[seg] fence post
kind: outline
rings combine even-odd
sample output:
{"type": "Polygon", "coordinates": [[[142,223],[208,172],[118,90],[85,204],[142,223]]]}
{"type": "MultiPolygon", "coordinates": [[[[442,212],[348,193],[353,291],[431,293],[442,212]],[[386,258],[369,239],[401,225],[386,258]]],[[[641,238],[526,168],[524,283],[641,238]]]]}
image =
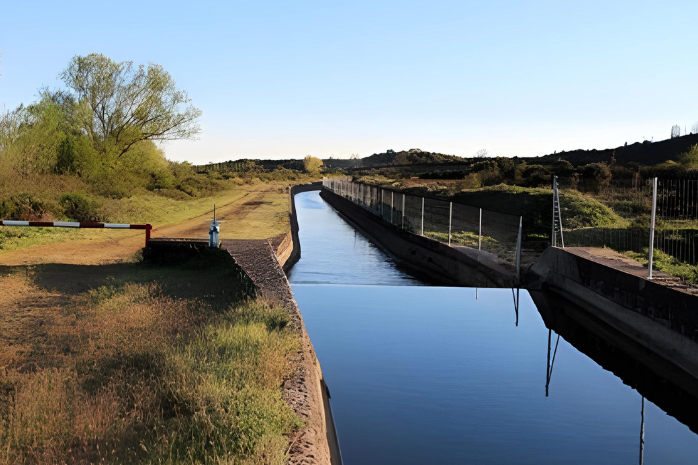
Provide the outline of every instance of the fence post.
{"type": "Polygon", "coordinates": [[[391,209],[390,220],[391,224],[393,224],[393,220],[394,204],[394,193],[395,192],[391,191],[391,209]]]}
{"type": "Polygon", "coordinates": [[[521,280],[521,263],[522,241],[522,216],[520,216],[520,220],[517,239],[516,258],[516,276],[517,284],[520,284],[521,280]]]}
{"type": "Polygon", "coordinates": [[[448,243],[449,247],[451,245],[452,225],[452,202],[449,202],[449,230],[448,243]]]}
{"type": "Polygon", "coordinates": [[[552,197],[553,202],[552,215],[552,225],[551,244],[554,248],[556,245],[555,219],[556,215],[555,208],[555,192],[557,185],[557,176],[553,176],[552,197]]]}
{"type": "Polygon", "coordinates": [[[424,206],[425,202],[424,197],[422,197],[421,214],[421,235],[424,236],[424,206]]]}
{"type": "Polygon", "coordinates": [[[402,206],[401,224],[401,228],[404,229],[405,210],[405,193],[403,193],[402,206]]]}
{"type": "Polygon", "coordinates": [[[657,197],[657,193],[658,179],[656,176],[653,180],[653,190],[652,211],[651,216],[650,239],[649,247],[648,268],[648,279],[652,280],[653,276],[652,272],[653,266],[653,257],[654,245],[655,225],[656,215],[657,197]]]}
{"type": "Polygon", "coordinates": [[[479,252],[481,250],[482,234],[482,208],[480,208],[479,211],[479,224],[478,243],[478,248],[479,252]]]}
{"type": "Polygon", "coordinates": [[[380,192],[381,194],[381,205],[380,210],[382,220],[384,217],[383,213],[384,211],[384,191],[382,187],[380,192]]]}

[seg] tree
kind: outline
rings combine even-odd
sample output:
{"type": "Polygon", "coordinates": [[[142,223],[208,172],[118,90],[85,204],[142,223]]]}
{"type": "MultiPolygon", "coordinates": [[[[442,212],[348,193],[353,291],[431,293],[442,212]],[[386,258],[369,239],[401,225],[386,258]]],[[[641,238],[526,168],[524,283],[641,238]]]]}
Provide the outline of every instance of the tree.
{"type": "Polygon", "coordinates": [[[672,139],[680,136],[680,126],[678,125],[673,125],[671,131],[671,137],[672,139]]]}
{"type": "Polygon", "coordinates": [[[315,175],[319,174],[320,170],[323,165],[323,161],[316,157],[310,156],[312,155],[307,155],[304,159],[303,164],[304,162],[304,168],[306,172],[315,175]]]}
{"type": "Polygon", "coordinates": [[[488,154],[488,151],[485,149],[480,149],[475,153],[474,158],[486,158],[488,154]]]}
{"type": "Polygon", "coordinates": [[[102,156],[114,154],[118,159],[139,141],[162,141],[194,138],[200,131],[198,120],[202,112],[190,104],[186,91],[177,89],[174,80],[160,65],[151,63],[134,67],[131,61],[116,62],[101,54],[73,57],[66,69],[59,76],[70,90],[53,94],[53,98],[69,109],[74,122],[84,134],[91,138],[95,148],[102,156]]]}

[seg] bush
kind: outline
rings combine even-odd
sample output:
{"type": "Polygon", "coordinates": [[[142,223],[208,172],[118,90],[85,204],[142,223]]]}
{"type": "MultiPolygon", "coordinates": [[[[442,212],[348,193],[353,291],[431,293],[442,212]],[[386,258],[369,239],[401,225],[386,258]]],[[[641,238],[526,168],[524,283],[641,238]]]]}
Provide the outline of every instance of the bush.
{"type": "Polygon", "coordinates": [[[26,221],[49,220],[57,213],[58,208],[47,203],[32,194],[26,193],[20,193],[9,197],[0,201],[0,218],[8,220],[22,220],[26,221]]]}
{"type": "Polygon", "coordinates": [[[584,178],[593,180],[596,186],[597,191],[609,186],[612,176],[612,172],[608,165],[604,163],[592,163],[579,167],[578,170],[584,178]]]}
{"type": "Polygon", "coordinates": [[[98,212],[99,208],[99,203],[88,196],[87,194],[78,192],[64,194],[60,198],[60,203],[63,208],[65,215],[74,220],[82,222],[101,221],[100,216],[98,212]]]}
{"type": "Polygon", "coordinates": [[[691,147],[688,151],[679,155],[678,159],[679,163],[688,168],[694,168],[698,167],[698,144],[691,147]]]}

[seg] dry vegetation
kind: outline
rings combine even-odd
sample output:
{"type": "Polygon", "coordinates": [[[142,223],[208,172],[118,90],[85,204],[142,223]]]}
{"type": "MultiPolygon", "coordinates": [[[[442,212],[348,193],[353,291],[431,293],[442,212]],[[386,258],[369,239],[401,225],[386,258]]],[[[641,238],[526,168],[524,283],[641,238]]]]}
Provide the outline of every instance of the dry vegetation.
{"type": "Polygon", "coordinates": [[[285,461],[288,434],[301,423],[282,398],[281,384],[293,369],[287,356],[298,348],[297,336],[287,328],[288,314],[282,309],[263,301],[247,299],[251,286],[226,254],[215,254],[172,269],[133,264],[94,266],[45,265],[28,269],[24,267],[4,268],[0,280],[0,332],[8,337],[0,340],[0,463],[280,463],[285,461]]]}

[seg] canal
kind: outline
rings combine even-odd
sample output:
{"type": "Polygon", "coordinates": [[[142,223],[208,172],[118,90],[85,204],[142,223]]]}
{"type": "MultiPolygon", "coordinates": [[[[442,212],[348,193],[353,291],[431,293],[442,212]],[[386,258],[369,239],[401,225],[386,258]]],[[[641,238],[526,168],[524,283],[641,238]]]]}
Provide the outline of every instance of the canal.
{"type": "Polygon", "coordinates": [[[644,432],[643,463],[695,463],[698,459],[698,435],[628,385],[629,381],[601,367],[610,366],[603,354],[612,351],[615,365],[627,365],[616,351],[583,338],[593,349],[577,350],[582,329],[568,329],[559,339],[555,331],[549,332],[531,296],[522,290],[517,314],[511,289],[446,288],[426,285],[398,269],[389,257],[353,229],[315,191],[296,195],[302,256],[288,276],[327,381],[345,465],[497,463],[538,464],[605,464],[638,463],[644,432]],[[601,353],[594,359],[584,353],[601,353]]]}

